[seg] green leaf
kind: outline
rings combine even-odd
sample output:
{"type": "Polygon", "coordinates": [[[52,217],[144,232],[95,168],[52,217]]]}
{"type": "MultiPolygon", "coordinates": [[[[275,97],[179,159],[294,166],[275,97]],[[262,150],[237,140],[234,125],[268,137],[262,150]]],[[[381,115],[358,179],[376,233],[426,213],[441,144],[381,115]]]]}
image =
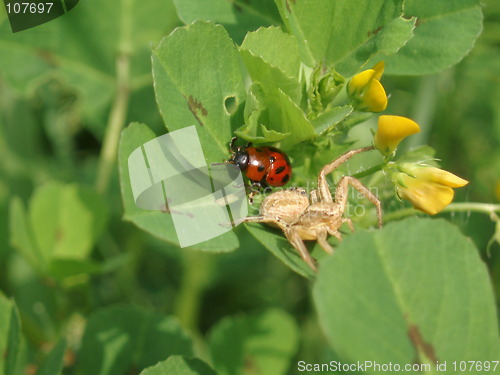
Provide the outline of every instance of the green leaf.
{"type": "Polygon", "coordinates": [[[282,17],[291,33],[296,36],[303,62],[312,67],[320,63],[325,65],[334,64],[339,72],[345,75],[350,75],[357,71],[370,57],[378,53],[389,54],[393,53],[403,46],[412,35],[413,22],[400,18],[402,11],[402,0],[389,1],[379,0],[361,0],[354,2],[347,0],[298,0],[294,1],[282,0],[276,0],[282,17]]]}
{"type": "MultiPolygon", "coordinates": [[[[119,145],[119,165],[121,192],[124,208],[124,218],[132,222],[140,228],[146,231],[164,241],[178,245],[177,236],[171,215],[163,211],[145,210],[138,207],[134,199],[131,186],[128,165],[128,159],[131,153],[137,148],[157,137],[145,124],[133,123],[123,130],[119,145]]],[[[191,247],[200,250],[218,252],[232,251],[239,246],[238,238],[231,230],[220,236],[191,247]]]]}
{"type": "Polygon", "coordinates": [[[22,32],[13,34],[7,21],[0,25],[0,69],[9,83],[25,94],[29,94],[49,78],[55,78],[68,83],[78,94],[84,116],[96,134],[101,135],[103,131],[103,119],[110,105],[116,89],[115,68],[117,58],[126,55],[130,62],[130,81],[140,80],[150,72],[149,56],[152,42],[158,42],[163,33],[177,23],[175,11],[169,1],[149,2],[135,0],[104,3],[98,0],[87,0],[79,3],[72,11],[56,20],[22,32]]]}
{"type": "Polygon", "coordinates": [[[46,266],[46,261],[35,241],[32,229],[27,216],[25,208],[22,201],[19,197],[13,197],[10,203],[9,219],[10,244],[21,252],[25,258],[34,265],[42,267],[46,266]]]}
{"type": "Polygon", "coordinates": [[[60,375],[62,370],[63,364],[64,355],[66,347],[66,340],[61,340],[52,350],[38,370],[37,375],[60,375]]]}
{"type": "Polygon", "coordinates": [[[275,256],[295,272],[305,277],[310,278],[314,278],[314,273],[311,269],[302,259],[297,251],[289,243],[280,230],[273,228],[271,228],[263,224],[246,224],[246,227],[251,234],[265,247],[275,256]]]}
{"type": "Polygon", "coordinates": [[[361,231],[347,238],[339,247],[336,254],[320,263],[320,270],[313,292],[320,322],[331,344],[340,356],[351,361],[370,359],[382,363],[405,364],[418,362],[427,363],[475,360],[474,361],[497,359],[500,354],[496,309],[487,270],[472,242],[461,234],[454,226],[443,220],[412,218],[390,224],[381,230],[372,232],[361,231]]]}
{"type": "Polygon", "coordinates": [[[242,126],[235,131],[235,135],[249,141],[257,144],[264,143],[272,143],[280,141],[287,137],[291,133],[283,133],[273,130],[268,130],[264,124],[269,122],[268,118],[266,98],[262,84],[259,82],[254,82],[250,87],[248,92],[244,110],[244,117],[245,125],[242,126]]]}
{"type": "Polygon", "coordinates": [[[289,361],[296,352],[298,344],[298,329],[292,318],[287,314],[279,310],[268,310],[268,311],[254,315],[225,318],[211,330],[208,340],[215,368],[220,375],[241,375],[245,374],[274,375],[286,374],[289,365],[289,361]]]}
{"type": "Polygon", "coordinates": [[[262,28],[254,32],[248,33],[240,48],[240,52],[251,77],[254,82],[259,82],[267,90],[280,89],[292,98],[295,103],[300,103],[302,93],[302,89],[299,80],[300,62],[297,43],[294,37],[285,33],[280,28],[274,27],[262,28]]]}
{"type": "Polygon", "coordinates": [[[151,312],[131,306],[105,308],[91,315],[88,321],[82,341],[81,354],[82,374],[87,375],[122,375],[126,373],[137,372],[164,359],[169,355],[178,354],[188,356],[192,356],[192,346],[189,338],[174,318],[151,312]]]}
{"type": "Polygon", "coordinates": [[[353,107],[349,105],[339,107],[335,107],[323,113],[315,119],[312,122],[316,134],[319,135],[328,132],[337,126],[341,122],[347,118],[353,111],[353,107]]]}
{"type": "Polygon", "coordinates": [[[29,212],[30,221],[36,241],[47,263],[52,259],[85,259],[89,254],[96,240],[100,235],[105,227],[107,219],[107,208],[103,199],[91,189],[82,187],[75,184],[65,185],[58,183],[49,183],[37,189],[31,198],[29,212]]]}
{"type": "Polygon", "coordinates": [[[95,243],[105,228],[108,214],[106,205],[101,196],[90,189],[74,184],[68,185],[52,182],[37,188],[31,198],[27,215],[19,198],[13,198],[10,211],[11,223],[10,229],[11,243],[37,268],[45,272],[57,271],[60,267],[50,264],[54,261],[72,262],[73,266],[51,276],[58,277],[69,276],[88,271],[90,264],[87,259],[95,243]]]}
{"type": "Polygon", "coordinates": [[[414,37],[397,54],[386,59],[386,74],[393,74],[417,75],[434,73],[447,68],[459,62],[472,48],[482,29],[482,14],[479,1],[475,0],[438,1],[430,0],[406,0],[405,5],[405,16],[418,18],[414,37]]]}
{"type": "Polygon", "coordinates": [[[176,355],[172,355],[167,360],[160,362],[154,366],[148,368],[141,372],[140,375],[217,375],[217,373],[213,370],[204,362],[196,358],[187,358],[176,355]]]}
{"type": "Polygon", "coordinates": [[[14,304],[1,294],[0,295],[0,322],[3,322],[0,325],[0,375],[8,375],[16,373],[16,367],[20,350],[21,340],[21,332],[19,315],[17,309],[14,304]]]}
{"type": "Polygon", "coordinates": [[[225,107],[226,101],[231,97],[239,107],[245,100],[245,94],[239,62],[239,55],[236,47],[222,26],[200,21],[185,27],[179,28],[163,39],[153,53],[153,72],[157,102],[167,128],[171,131],[194,125],[196,125],[206,159],[210,162],[220,162],[228,157],[228,145],[233,135],[230,122],[230,114],[225,107]]]}
{"type": "Polygon", "coordinates": [[[179,16],[184,23],[188,24],[198,20],[212,21],[223,25],[233,39],[238,43],[242,41],[247,31],[251,31],[256,29],[261,26],[266,26],[280,23],[280,17],[275,5],[272,1],[264,0],[212,0],[208,2],[205,0],[174,0],[175,5],[179,16]]]}

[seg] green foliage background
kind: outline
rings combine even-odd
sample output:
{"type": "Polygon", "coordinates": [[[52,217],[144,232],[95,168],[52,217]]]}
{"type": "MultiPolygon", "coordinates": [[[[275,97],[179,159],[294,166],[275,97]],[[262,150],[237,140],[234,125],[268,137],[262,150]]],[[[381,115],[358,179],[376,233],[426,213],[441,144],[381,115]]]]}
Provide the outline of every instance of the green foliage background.
{"type": "MultiPolygon", "coordinates": [[[[366,361],[416,363],[500,360],[497,307],[500,287],[500,203],[500,3],[487,0],[481,7],[476,0],[334,0],[200,0],[108,1],[86,0],[63,17],[33,29],[12,35],[3,7],[0,12],[0,374],[57,374],[228,374],[297,374],[299,361],[317,363],[366,361]],[[391,95],[386,113],[410,116],[422,126],[422,132],[405,140],[401,152],[426,143],[434,148],[442,167],[471,181],[454,200],[471,204],[456,205],[434,218],[423,218],[390,195],[385,198],[385,228],[373,231],[373,212],[356,222],[357,232],[346,237],[334,257],[323,256],[316,245],[311,252],[320,259],[320,272],[315,276],[278,232],[260,225],[239,226],[235,231],[185,250],[178,248],[168,213],[141,210],[135,205],[128,182],[127,160],[132,150],[159,135],[197,123],[196,108],[189,107],[188,97],[197,98],[207,112],[199,132],[207,162],[219,162],[228,157],[227,144],[234,133],[258,143],[280,143],[297,165],[293,183],[303,186],[313,179],[320,167],[358,140],[361,147],[370,144],[374,119],[354,112],[351,106],[307,108],[304,70],[317,79],[319,63],[347,78],[383,59],[387,67],[382,82],[391,95]],[[353,128],[348,119],[369,120],[353,128]]],[[[367,156],[349,165],[345,173],[374,162],[367,156]]],[[[320,104],[329,93],[319,89],[313,93],[320,104]]]]}

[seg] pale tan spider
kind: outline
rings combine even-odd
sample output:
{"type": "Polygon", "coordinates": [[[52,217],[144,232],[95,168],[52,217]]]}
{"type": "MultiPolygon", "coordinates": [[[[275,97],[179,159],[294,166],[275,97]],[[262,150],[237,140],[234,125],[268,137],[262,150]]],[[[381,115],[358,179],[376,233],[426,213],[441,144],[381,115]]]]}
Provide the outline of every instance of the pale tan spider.
{"type": "Polygon", "coordinates": [[[292,246],[297,250],[304,261],[316,272],[315,262],[309,253],[303,241],[308,240],[316,240],[325,252],[332,255],[333,249],[327,241],[327,235],[333,235],[341,242],[342,238],[339,230],[343,223],[347,223],[350,229],[354,230],[351,219],[343,217],[347,204],[348,184],[352,186],[376,206],[379,227],[382,227],[382,211],[379,199],[356,178],[349,176],[342,177],[337,186],[334,199],[331,195],[327,181],[326,176],[351,157],[361,152],[374,150],[371,146],[346,152],[330,163],[324,166],[318,175],[318,185],[316,190],[312,190],[309,198],[305,189],[301,188],[292,188],[272,193],[264,199],[259,210],[261,215],[244,218],[241,222],[255,222],[264,223],[281,229],[292,246]]]}

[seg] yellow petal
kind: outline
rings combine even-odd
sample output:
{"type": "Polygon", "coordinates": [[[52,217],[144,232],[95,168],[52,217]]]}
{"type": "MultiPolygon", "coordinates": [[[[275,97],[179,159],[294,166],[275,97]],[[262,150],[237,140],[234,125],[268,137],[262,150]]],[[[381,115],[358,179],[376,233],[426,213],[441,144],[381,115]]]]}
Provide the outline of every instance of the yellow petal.
{"type": "Polygon", "coordinates": [[[446,206],[452,202],[454,196],[454,192],[451,188],[431,182],[421,180],[406,176],[404,183],[405,187],[399,185],[397,188],[398,195],[402,198],[410,201],[413,207],[433,216],[443,210],[446,206]]]}
{"type": "Polygon", "coordinates": [[[417,123],[407,118],[400,116],[384,115],[379,117],[377,131],[374,137],[374,146],[380,151],[385,154],[392,153],[397,147],[400,142],[406,137],[413,134],[418,133],[420,129],[417,123]]]}
{"type": "Polygon", "coordinates": [[[366,93],[365,92],[363,103],[367,106],[367,110],[371,112],[380,112],[385,110],[387,106],[388,102],[387,96],[384,88],[381,83],[377,80],[373,80],[370,85],[366,93]]]}
{"type": "Polygon", "coordinates": [[[349,96],[356,96],[360,94],[367,86],[373,78],[376,73],[374,69],[368,69],[357,74],[350,80],[347,87],[347,91],[349,96]]]}
{"type": "Polygon", "coordinates": [[[419,179],[437,183],[451,188],[455,188],[464,186],[468,184],[468,181],[457,176],[450,172],[435,167],[423,166],[417,166],[413,170],[413,175],[419,179]]]}
{"type": "Polygon", "coordinates": [[[372,77],[376,80],[380,80],[382,75],[384,71],[384,67],[385,67],[384,61],[381,61],[378,63],[372,68],[375,72],[374,77],[372,77]]]}

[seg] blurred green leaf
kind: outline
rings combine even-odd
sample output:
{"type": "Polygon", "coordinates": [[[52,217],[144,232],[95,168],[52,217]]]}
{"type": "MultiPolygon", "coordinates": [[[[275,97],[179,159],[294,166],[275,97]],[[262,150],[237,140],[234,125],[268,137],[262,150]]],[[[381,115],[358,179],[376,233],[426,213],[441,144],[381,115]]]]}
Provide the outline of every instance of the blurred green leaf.
{"type": "Polygon", "coordinates": [[[204,362],[196,358],[187,358],[176,355],[172,355],[167,360],[160,362],[154,366],[148,368],[141,372],[140,375],[217,375],[217,373],[213,370],[204,362]]]}
{"type": "Polygon", "coordinates": [[[47,357],[40,367],[36,375],[60,375],[62,370],[63,364],[64,355],[66,347],[66,340],[60,340],[47,357]]]}
{"type": "Polygon", "coordinates": [[[81,356],[82,374],[87,375],[122,375],[126,373],[135,373],[164,359],[170,355],[176,354],[188,356],[192,356],[192,345],[190,339],[174,318],[155,313],[133,306],[107,307],[91,315],[88,321],[82,341],[81,356]]]}
{"type": "Polygon", "coordinates": [[[115,61],[120,54],[130,58],[130,72],[131,80],[140,79],[150,71],[149,55],[151,42],[156,41],[178,21],[175,12],[170,1],[146,2],[136,0],[106,3],[96,0],[87,0],[78,4],[72,11],[56,20],[22,32],[13,34],[6,19],[0,26],[0,69],[8,81],[20,91],[27,94],[49,77],[56,77],[66,82],[80,93],[83,114],[96,134],[100,135],[103,131],[103,118],[115,93],[115,61]]]}
{"type": "Polygon", "coordinates": [[[339,355],[352,361],[369,359],[381,363],[430,363],[447,361],[488,360],[499,357],[500,351],[496,310],[487,270],[470,239],[463,236],[454,226],[443,220],[411,218],[390,224],[381,230],[373,232],[361,231],[347,238],[339,247],[336,254],[320,263],[320,269],[313,293],[321,324],[331,344],[339,355]]]}
{"type": "Polygon", "coordinates": [[[167,128],[171,131],[189,126],[196,125],[206,159],[210,162],[220,162],[228,157],[228,144],[233,135],[230,122],[230,115],[225,105],[230,97],[238,107],[245,101],[245,93],[239,61],[239,55],[235,45],[222,26],[200,21],[185,27],[178,28],[160,42],[159,46],[153,52],[153,73],[157,102],[167,128]]]}
{"type": "MultiPolygon", "coordinates": [[[[102,198],[92,190],[75,184],[67,185],[53,182],[42,186],[36,189],[30,201],[29,208],[27,215],[19,198],[15,197],[11,203],[10,215],[11,219],[10,232],[11,242],[38,270],[58,269],[55,265],[51,269],[51,262],[55,260],[72,261],[73,265],[72,269],[76,272],[89,270],[89,266],[75,265],[79,262],[84,262],[89,255],[92,248],[106,226],[108,212],[107,207],[102,198]]],[[[64,269],[63,274],[70,276],[70,269],[64,269]]]]}
{"type": "Polygon", "coordinates": [[[21,331],[19,314],[14,304],[1,294],[0,295],[0,375],[10,375],[15,373],[21,344],[21,331]]]}
{"type": "Polygon", "coordinates": [[[348,76],[353,74],[363,66],[370,57],[379,53],[388,55],[393,53],[403,46],[412,35],[413,21],[402,19],[402,0],[391,1],[377,0],[361,0],[354,2],[347,0],[298,0],[294,1],[282,0],[277,0],[278,7],[287,27],[297,39],[303,62],[312,67],[320,63],[326,65],[333,64],[340,73],[348,76]]]}
{"type": "Polygon", "coordinates": [[[252,31],[261,26],[267,26],[281,23],[280,18],[276,6],[273,1],[265,0],[212,0],[208,2],[205,0],[174,0],[179,16],[184,23],[188,24],[198,20],[210,21],[222,24],[228,32],[231,37],[238,43],[242,41],[247,31],[252,31]]]}
{"type": "MultiPolygon", "coordinates": [[[[140,147],[145,143],[157,137],[146,125],[133,123],[123,130],[119,146],[119,164],[121,192],[124,208],[124,218],[132,222],[140,228],[165,241],[178,245],[176,231],[170,213],[162,211],[145,210],[138,207],[134,199],[131,186],[128,165],[128,159],[130,155],[136,148],[140,147]]],[[[231,231],[229,231],[220,236],[193,246],[197,250],[220,252],[235,250],[239,245],[237,236],[231,231]]]]}
{"type": "Polygon", "coordinates": [[[226,318],[220,322],[211,330],[208,340],[215,368],[220,375],[241,375],[245,374],[276,375],[285,374],[290,364],[290,360],[297,350],[298,342],[298,330],[294,321],[288,314],[278,310],[269,310],[259,314],[226,318]]]}
{"type": "Polygon", "coordinates": [[[19,197],[13,197],[10,204],[9,218],[10,218],[9,222],[10,240],[11,245],[19,250],[28,261],[35,265],[39,265],[43,268],[45,264],[45,259],[38,246],[35,241],[34,235],[26,213],[26,210],[23,203],[19,197]]]}
{"type": "Polygon", "coordinates": [[[75,184],[65,185],[58,183],[49,183],[37,189],[31,198],[29,212],[30,220],[36,240],[40,250],[47,262],[52,259],[85,259],[89,254],[94,244],[104,229],[107,221],[107,207],[102,197],[89,188],[82,187],[75,184]]]}
{"type": "Polygon", "coordinates": [[[478,0],[457,0],[453,1],[439,0],[406,0],[404,7],[405,17],[417,17],[415,36],[396,54],[386,59],[386,74],[417,75],[434,73],[450,67],[458,62],[469,53],[482,30],[482,13],[480,4],[478,0]]]}

